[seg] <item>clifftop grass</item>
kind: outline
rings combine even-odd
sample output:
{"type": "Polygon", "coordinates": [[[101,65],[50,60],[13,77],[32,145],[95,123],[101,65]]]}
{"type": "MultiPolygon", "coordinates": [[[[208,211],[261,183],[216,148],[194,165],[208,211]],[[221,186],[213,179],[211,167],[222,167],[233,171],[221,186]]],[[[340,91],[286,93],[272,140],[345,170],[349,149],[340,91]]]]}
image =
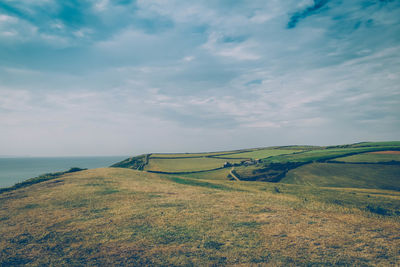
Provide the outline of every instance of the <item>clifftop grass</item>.
{"type": "Polygon", "coordinates": [[[153,174],[120,168],[104,168],[67,174],[55,179],[60,182],[46,181],[0,195],[0,265],[7,265],[172,265],[177,266],[200,265],[241,265],[268,264],[277,266],[344,265],[393,265],[398,261],[400,242],[400,225],[397,210],[400,205],[400,193],[382,190],[342,190],[256,182],[240,182],[187,179],[183,177],[153,174]]]}
{"type": "MultiPolygon", "coordinates": [[[[122,168],[105,168],[72,172],[62,172],[35,178],[0,194],[0,266],[42,265],[71,266],[113,266],[117,265],[132,266],[262,266],[266,265],[277,266],[397,266],[400,259],[400,202],[399,165],[334,163],[317,161],[350,153],[377,149],[386,150],[399,149],[391,143],[382,145],[364,143],[360,144],[328,148],[321,147],[293,146],[284,148],[296,151],[289,155],[273,155],[261,161],[244,161],[234,169],[243,169],[242,175],[277,174],[281,171],[287,173],[281,182],[273,183],[254,181],[229,181],[226,176],[232,167],[206,172],[177,175],[157,174],[133,169],[145,169],[151,166],[152,154],[133,157],[115,165],[122,168]],[[304,160],[313,157],[312,161],[298,161],[299,157],[304,160]]],[[[168,163],[157,167],[182,168],[196,167],[196,159],[203,159],[203,163],[221,164],[223,160],[214,161],[216,154],[211,153],[205,156],[192,154],[190,158],[184,156],[178,157],[157,155],[152,159],[168,163]],[[173,166],[174,162],[182,165],[173,166]]],[[[257,150],[240,150],[244,154],[257,150]]]]}

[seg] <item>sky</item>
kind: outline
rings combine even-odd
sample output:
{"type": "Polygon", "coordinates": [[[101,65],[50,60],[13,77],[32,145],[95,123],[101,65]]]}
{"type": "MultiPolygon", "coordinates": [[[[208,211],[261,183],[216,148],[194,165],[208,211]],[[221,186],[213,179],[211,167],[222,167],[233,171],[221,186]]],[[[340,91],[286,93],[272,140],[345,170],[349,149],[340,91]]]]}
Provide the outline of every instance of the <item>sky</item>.
{"type": "Polygon", "coordinates": [[[0,0],[0,155],[60,156],[105,155],[134,155],[142,153],[211,151],[293,144],[328,145],[367,141],[400,140],[400,1],[396,0],[302,0],[247,0],[197,0],[193,1],[169,0],[34,0],[0,0]]]}

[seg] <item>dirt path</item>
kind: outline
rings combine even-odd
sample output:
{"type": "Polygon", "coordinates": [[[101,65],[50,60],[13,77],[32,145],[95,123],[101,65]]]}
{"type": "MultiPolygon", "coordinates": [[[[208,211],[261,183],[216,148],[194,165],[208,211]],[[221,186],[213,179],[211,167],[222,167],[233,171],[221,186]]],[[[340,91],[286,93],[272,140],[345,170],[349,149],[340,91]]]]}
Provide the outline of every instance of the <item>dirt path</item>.
{"type": "Polygon", "coordinates": [[[230,174],[235,180],[240,181],[240,179],[233,173],[234,167],[232,167],[231,171],[230,169],[230,174]]]}

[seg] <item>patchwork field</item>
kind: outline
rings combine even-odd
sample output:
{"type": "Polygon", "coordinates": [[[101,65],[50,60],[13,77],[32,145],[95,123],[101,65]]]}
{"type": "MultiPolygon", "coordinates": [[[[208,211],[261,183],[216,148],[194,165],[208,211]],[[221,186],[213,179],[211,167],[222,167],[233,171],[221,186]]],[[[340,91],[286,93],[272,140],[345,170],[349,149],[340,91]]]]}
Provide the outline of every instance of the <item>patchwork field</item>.
{"type": "MultiPolygon", "coordinates": [[[[163,154],[159,153],[143,155],[131,158],[119,163],[113,165],[113,167],[120,167],[151,171],[166,172],[200,172],[224,167],[226,162],[231,163],[226,166],[235,165],[239,165],[243,166],[237,169],[243,173],[247,173],[249,180],[253,180],[253,176],[259,177],[263,175],[256,171],[265,169],[267,165],[276,163],[283,164],[290,164],[289,169],[284,166],[278,170],[285,172],[297,164],[291,163],[309,163],[315,161],[319,162],[354,156],[354,158],[361,157],[366,157],[361,153],[374,152],[391,151],[389,149],[400,150],[400,142],[384,142],[376,143],[360,143],[352,145],[346,145],[326,147],[306,146],[293,146],[247,149],[232,151],[217,152],[197,153],[171,153],[163,154]],[[249,169],[244,169],[244,167],[249,167],[249,169]],[[252,174],[253,171],[257,172],[252,174]]],[[[397,159],[397,155],[386,156],[381,154],[370,154],[377,158],[374,162],[383,162],[388,160],[379,160],[379,157],[387,159],[397,159]]]]}
{"type": "Polygon", "coordinates": [[[364,161],[335,163],[335,161],[368,159],[398,155],[387,151],[399,151],[400,142],[386,143],[366,143],[327,147],[319,147],[251,149],[243,153],[233,151],[231,155],[247,154],[255,157],[261,155],[259,160],[222,159],[209,154],[193,154],[189,157],[176,157],[189,154],[149,154],[129,158],[108,168],[86,170],[72,169],[66,172],[44,175],[0,192],[0,266],[116,266],[281,266],[398,266],[400,262],[400,165],[385,158],[376,162],[364,161]],[[289,155],[267,154],[272,150],[293,153],[289,155]],[[151,173],[147,170],[177,173],[173,174],[151,173]]]}

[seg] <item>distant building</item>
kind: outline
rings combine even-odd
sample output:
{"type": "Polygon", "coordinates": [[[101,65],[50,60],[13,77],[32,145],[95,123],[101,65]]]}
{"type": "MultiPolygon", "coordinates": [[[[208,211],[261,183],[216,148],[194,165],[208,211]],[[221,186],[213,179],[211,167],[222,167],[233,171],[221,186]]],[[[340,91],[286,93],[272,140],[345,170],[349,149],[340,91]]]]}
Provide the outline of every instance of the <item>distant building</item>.
{"type": "Polygon", "coordinates": [[[229,162],[225,162],[223,166],[224,167],[230,167],[233,165],[229,162]]]}

